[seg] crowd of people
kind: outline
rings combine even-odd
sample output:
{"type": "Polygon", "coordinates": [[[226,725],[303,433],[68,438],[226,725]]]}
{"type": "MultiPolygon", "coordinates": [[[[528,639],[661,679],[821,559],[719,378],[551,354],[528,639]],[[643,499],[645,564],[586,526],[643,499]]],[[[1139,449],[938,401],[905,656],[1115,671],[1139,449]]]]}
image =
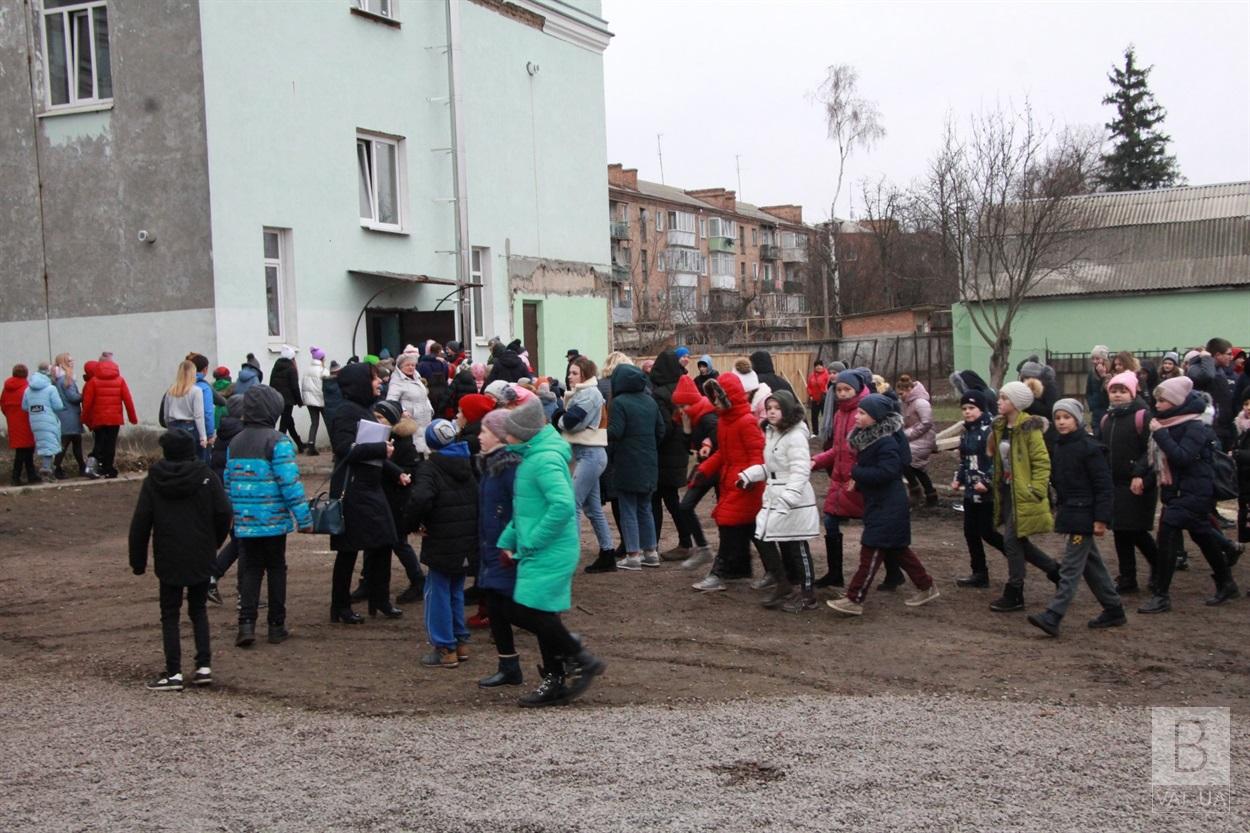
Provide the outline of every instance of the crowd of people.
{"type": "MultiPolygon", "coordinates": [[[[704,574],[691,587],[706,594],[753,578],[751,550],[758,552],[764,573],[750,583],[764,607],[797,614],[817,608],[819,588],[836,614],[860,617],[879,570],[881,592],[913,584],[904,604],[920,608],[941,596],[913,545],[912,520],[941,500],[927,467],[941,449],[959,454],[955,478],[971,567],[959,587],[990,588],[986,544],[1005,555],[1007,580],[988,608],[1000,613],[1024,610],[1027,564],[1051,581],[1048,604],[1027,621],[1054,637],[1083,578],[1102,608],[1091,629],[1126,625],[1124,596],[1140,593],[1138,561],[1147,568],[1142,615],[1168,612],[1173,574],[1189,566],[1182,537],[1187,532],[1212,570],[1215,606],[1241,595],[1231,572],[1250,537],[1250,381],[1241,351],[1215,337],[1203,347],[1155,362],[1095,347],[1083,401],[1061,397],[1055,371],[1035,356],[1017,366],[1019,378],[994,390],[971,369],[951,375],[963,419],[939,432],[925,385],[905,373],[890,383],[870,369],[817,361],[800,398],[762,350],[722,371],[679,345],[642,362],[615,351],[599,365],[572,349],[563,376],[536,375],[521,343],[492,340],[490,362],[473,364],[454,341],[336,363],[314,346],[302,372],[286,347],[270,372],[269,386],[250,353],[236,377],[189,353],[161,402],[163,458],[144,481],[131,527],[130,560],[136,574],[145,571],[151,544],[158,579],[167,668],[150,688],[182,689],[178,623],[184,593],[197,644],[192,685],[212,682],[206,604],[221,601],[216,582],[238,561],[238,647],[250,648],[264,607],[271,645],[286,640],[286,535],[315,530],[296,455],[315,454],[319,424],[324,420],[334,461],[328,496],[342,517],[332,532],[331,622],[359,626],[353,602],[366,602],[370,617],[400,618],[399,604],[422,602],[430,668],[455,668],[468,659],[471,630],[488,627],[497,653],[497,671],[477,683],[487,688],[524,682],[513,628],[534,632],[541,652],[540,685],[518,701],[525,706],[559,705],[581,696],[605,667],[563,623],[580,554],[579,518],[585,515],[597,547],[585,573],[639,572],[671,562],[704,574]],[[847,580],[843,539],[850,521],[862,523],[857,564],[847,580]],[[1236,541],[1227,538],[1215,503],[1237,495],[1236,541]],[[391,554],[402,564],[409,586],[391,601],[391,554]],[[1114,578],[1096,544],[1110,529],[1117,556],[1114,578]],[[711,493],[715,551],[696,508],[711,493]],[[1036,537],[1054,531],[1065,536],[1063,553],[1047,554],[1036,537]],[[301,439],[291,414],[301,405],[310,409],[310,436],[301,439]],[[677,530],[677,547],[659,551],[666,514],[677,530]],[[809,542],[824,535],[825,570],[819,577],[809,542]],[[811,479],[817,469],[830,475],[822,500],[811,479]],[[360,583],[351,587],[359,554],[364,553],[360,583]]],[[[20,365],[5,385],[2,402],[18,467],[44,478],[63,477],[62,457],[73,449],[81,472],[115,476],[111,451],[124,408],[134,423],[134,404],[111,356],[87,364],[80,396],[69,355],[30,374],[20,365]],[[90,460],[82,462],[82,428],[96,435],[90,460]]]]}

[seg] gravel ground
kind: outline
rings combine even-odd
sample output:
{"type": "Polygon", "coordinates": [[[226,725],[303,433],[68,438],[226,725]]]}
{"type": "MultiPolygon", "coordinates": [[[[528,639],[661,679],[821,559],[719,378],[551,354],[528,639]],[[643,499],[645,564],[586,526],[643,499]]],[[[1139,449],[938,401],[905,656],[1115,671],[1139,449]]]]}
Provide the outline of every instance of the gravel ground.
{"type": "MultiPolygon", "coordinates": [[[[1233,794],[1231,811],[1151,810],[1149,711],[1141,708],[1063,707],[926,696],[820,697],[732,702],[693,710],[653,706],[601,709],[579,706],[542,712],[469,713],[451,717],[366,717],[258,703],[223,692],[150,693],[133,687],[44,676],[3,659],[0,744],[4,829],[18,831],[348,831],[679,831],[771,830],[1202,831],[1245,830],[1250,818],[1245,798],[1233,794]]],[[[1234,751],[1234,786],[1249,776],[1245,756],[1234,751]]],[[[1233,750],[1250,740],[1234,718],[1233,750]]]]}

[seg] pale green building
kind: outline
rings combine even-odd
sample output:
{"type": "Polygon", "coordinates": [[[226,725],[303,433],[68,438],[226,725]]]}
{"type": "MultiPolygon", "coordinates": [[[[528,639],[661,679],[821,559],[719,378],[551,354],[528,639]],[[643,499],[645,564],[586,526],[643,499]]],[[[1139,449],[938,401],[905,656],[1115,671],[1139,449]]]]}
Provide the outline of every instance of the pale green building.
{"type": "MultiPolygon", "coordinates": [[[[1250,345],[1250,182],[1127,193],[1101,194],[1087,199],[1098,201],[1098,226],[1080,234],[1081,258],[1070,268],[1042,279],[1024,302],[1012,326],[1011,367],[1030,354],[1077,354],[1100,344],[1119,350],[1149,350],[1202,344],[1214,336],[1226,337],[1236,345],[1250,345]]],[[[955,367],[972,369],[988,377],[990,348],[976,330],[963,303],[952,307],[955,367]]]]}

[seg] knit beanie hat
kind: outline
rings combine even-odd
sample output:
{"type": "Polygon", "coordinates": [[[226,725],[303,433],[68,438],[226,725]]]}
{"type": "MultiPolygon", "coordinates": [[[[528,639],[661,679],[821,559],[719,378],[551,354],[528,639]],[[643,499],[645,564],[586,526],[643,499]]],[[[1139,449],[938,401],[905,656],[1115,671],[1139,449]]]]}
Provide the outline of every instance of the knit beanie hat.
{"type": "Polygon", "coordinates": [[[527,442],[539,433],[548,422],[540,403],[535,396],[531,400],[508,412],[508,416],[505,424],[506,432],[516,439],[527,442]]]}
{"type": "Polygon", "coordinates": [[[1169,351],[1164,353],[1163,357],[1163,361],[1170,360],[1175,364],[1179,364],[1179,356],[1177,352],[1173,351],[1169,351]]]}
{"type": "Polygon", "coordinates": [[[493,434],[502,442],[506,443],[508,442],[506,422],[511,412],[503,409],[498,409],[488,412],[482,419],[482,428],[493,434]]]}
{"type": "Polygon", "coordinates": [[[231,374],[230,368],[223,366],[219,366],[214,370],[213,375],[215,379],[228,379],[231,374]]]}
{"type": "Polygon", "coordinates": [[[1164,400],[1175,406],[1179,406],[1183,404],[1193,389],[1193,381],[1187,377],[1182,376],[1166,380],[1158,385],[1154,392],[1155,400],[1164,400]]]}
{"type": "Polygon", "coordinates": [[[850,386],[858,393],[864,389],[864,381],[862,377],[854,371],[845,369],[837,373],[834,381],[838,384],[844,384],[850,386]]]}
{"type": "Polygon", "coordinates": [[[1194,360],[1200,357],[1201,353],[1200,351],[1195,349],[1187,352],[1184,357],[1184,364],[1187,366],[1194,360]]]}
{"type": "Polygon", "coordinates": [[[678,359],[686,357],[690,354],[689,348],[684,346],[676,347],[675,354],[678,359]]]}
{"type": "Polygon", "coordinates": [[[459,399],[459,408],[468,423],[479,422],[489,413],[494,410],[497,404],[492,397],[481,394],[467,394],[459,399]]]}
{"type": "Polygon", "coordinates": [[[470,367],[471,374],[479,384],[484,380],[487,374],[487,369],[485,364],[480,362],[475,362],[470,367]]]}
{"type": "Polygon", "coordinates": [[[735,370],[734,373],[738,376],[742,383],[744,391],[749,394],[759,388],[760,382],[757,374],[754,370],[744,373],[735,370]]]}
{"type": "Polygon", "coordinates": [[[515,400],[517,396],[510,383],[503,380],[497,380],[487,385],[483,392],[486,395],[492,397],[498,402],[505,405],[515,400]]]}
{"type": "Polygon", "coordinates": [[[1139,381],[1137,375],[1131,371],[1125,371],[1113,376],[1108,382],[1108,388],[1117,385],[1127,388],[1131,396],[1137,396],[1139,381]]]}
{"type": "Polygon", "coordinates": [[[363,359],[364,363],[373,365],[377,365],[380,361],[379,356],[371,354],[366,354],[363,359]]]}
{"type": "Polygon", "coordinates": [[[280,350],[280,357],[286,359],[291,360],[295,359],[296,355],[295,351],[290,345],[283,345],[280,350]]]}
{"type": "Polygon", "coordinates": [[[1039,362],[1035,361],[1026,361],[1019,367],[1019,374],[1022,379],[1033,378],[1041,379],[1044,373],[1045,366],[1039,362]]]}
{"type": "Polygon", "coordinates": [[[197,452],[197,443],[194,435],[186,430],[176,428],[165,431],[159,438],[159,444],[162,448],[164,459],[172,461],[181,461],[195,459],[197,452]]]}
{"type": "Polygon", "coordinates": [[[847,369],[845,363],[836,360],[830,362],[827,367],[830,373],[836,374],[846,370],[847,369]]]}
{"type": "Polygon", "coordinates": [[[403,417],[402,409],[397,402],[390,400],[383,400],[374,404],[372,408],[373,412],[382,415],[391,426],[397,425],[403,417]]]}
{"type": "Polygon", "coordinates": [[[425,429],[424,436],[426,446],[432,451],[437,451],[445,448],[456,441],[458,432],[456,426],[448,420],[439,418],[432,421],[425,429]]]}
{"type": "Polygon", "coordinates": [[[1004,384],[1000,390],[999,395],[1008,399],[1017,410],[1022,412],[1032,405],[1035,399],[1033,392],[1025,383],[1017,381],[1012,381],[1004,384]]]}
{"type": "Polygon", "coordinates": [[[524,404],[533,399],[537,400],[537,396],[533,388],[517,383],[513,383],[510,387],[514,394],[514,398],[508,402],[510,407],[514,403],[518,405],[524,404]]]}
{"type": "Polygon", "coordinates": [[[1060,411],[1064,411],[1073,416],[1078,424],[1084,423],[1084,409],[1080,402],[1073,398],[1064,398],[1057,401],[1052,408],[1052,416],[1060,411]]]}
{"type": "Polygon", "coordinates": [[[879,422],[895,411],[894,403],[886,396],[874,393],[867,396],[859,403],[858,408],[868,414],[875,422],[879,422]]]}
{"type": "Polygon", "coordinates": [[[389,359],[392,357],[389,349],[384,347],[379,352],[377,355],[379,360],[384,360],[389,359]]]}
{"type": "Polygon", "coordinates": [[[319,361],[324,360],[326,353],[320,348],[313,345],[310,349],[310,354],[312,358],[319,361]]]}
{"type": "Polygon", "coordinates": [[[969,389],[961,397],[959,401],[960,406],[971,405],[976,407],[983,412],[987,411],[986,397],[981,391],[974,389],[969,389]]]}
{"type": "Polygon", "coordinates": [[[674,405],[685,406],[690,406],[696,404],[702,397],[697,387],[689,375],[684,375],[679,378],[671,399],[674,405]]]}

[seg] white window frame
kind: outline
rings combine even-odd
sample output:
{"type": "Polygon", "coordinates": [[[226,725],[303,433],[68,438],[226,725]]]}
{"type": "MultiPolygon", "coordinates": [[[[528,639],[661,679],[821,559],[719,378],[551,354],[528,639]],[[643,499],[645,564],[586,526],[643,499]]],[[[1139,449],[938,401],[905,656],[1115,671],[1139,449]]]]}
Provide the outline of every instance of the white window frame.
{"type": "Polygon", "coordinates": [[[357,9],[367,14],[391,20],[397,20],[396,7],[399,0],[353,0],[352,5],[357,9]]]}
{"type": "Polygon", "coordinates": [[[656,232],[663,232],[664,228],[665,212],[662,210],[656,210],[655,214],[656,226],[656,232]]]}
{"type": "Polygon", "coordinates": [[[707,232],[707,218],[699,217],[699,239],[706,239],[708,235],[707,232]]]}
{"type": "Polygon", "coordinates": [[[737,258],[733,253],[723,252],[713,252],[708,255],[709,273],[713,276],[721,276],[736,277],[737,269],[737,258]]]}
{"type": "Polygon", "coordinates": [[[266,313],[266,337],[270,346],[296,342],[295,331],[295,295],[292,264],[293,260],[292,229],[266,226],[262,230],[262,248],[263,266],[262,273],[265,277],[266,313]],[[275,334],[269,331],[269,318],[268,277],[267,270],[272,267],[276,270],[275,294],[277,305],[277,320],[279,333],[275,334]],[[265,237],[271,234],[276,235],[278,246],[278,254],[276,258],[266,255],[264,245],[265,237]]]}
{"type": "Polygon", "coordinates": [[[764,276],[763,278],[765,283],[770,285],[774,283],[774,264],[766,262],[764,265],[764,276]]]}
{"type": "Polygon", "coordinates": [[[753,280],[758,281],[759,279],[759,269],[760,265],[759,262],[753,262],[753,280]]]}
{"type": "Polygon", "coordinates": [[[736,221],[719,217],[711,217],[708,222],[708,236],[713,237],[724,238],[736,241],[738,236],[737,229],[738,227],[736,221]]]}
{"type": "Polygon", "coordinates": [[[677,210],[668,210],[668,219],[669,229],[679,231],[693,233],[695,230],[695,214],[677,210]]]}
{"type": "Polygon", "coordinates": [[[405,137],[358,129],[356,133],[356,168],[358,179],[361,173],[359,156],[361,143],[368,143],[369,177],[368,186],[372,217],[360,217],[360,226],[369,230],[394,233],[402,233],[406,232],[408,194],[407,187],[406,143],[405,137]],[[396,203],[397,223],[385,223],[378,220],[379,212],[376,165],[377,155],[375,147],[380,144],[390,145],[395,148],[396,168],[395,176],[396,186],[396,203]]]}
{"type": "MultiPolygon", "coordinates": [[[[103,8],[107,21],[108,11],[106,0],[84,0],[84,2],[41,10],[40,29],[45,66],[44,102],[48,111],[75,110],[110,104],[114,96],[101,97],[99,93],[100,73],[96,54],[95,9],[103,8]],[[52,60],[48,44],[48,18],[61,17],[64,36],[64,57],[66,68],[67,102],[53,104],[52,99],[51,68],[52,60]],[[92,82],[92,96],[79,97],[76,52],[82,48],[75,45],[77,29],[72,26],[71,15],[85,11],[87,16],[92,82]]],[[[109,55],[109,67],[110,87],[112,83],[111,63],[112,50],[110,44],[109,55]]]]}
{"type": "Polygon", "coordinates": [[[469,289],[470,320],[474,344],[486,339],[486,308],[484,295],[490,285],[490,248],[476,246],[471,248],[470,267],[470,283],[482,284],[469,289]]]}

